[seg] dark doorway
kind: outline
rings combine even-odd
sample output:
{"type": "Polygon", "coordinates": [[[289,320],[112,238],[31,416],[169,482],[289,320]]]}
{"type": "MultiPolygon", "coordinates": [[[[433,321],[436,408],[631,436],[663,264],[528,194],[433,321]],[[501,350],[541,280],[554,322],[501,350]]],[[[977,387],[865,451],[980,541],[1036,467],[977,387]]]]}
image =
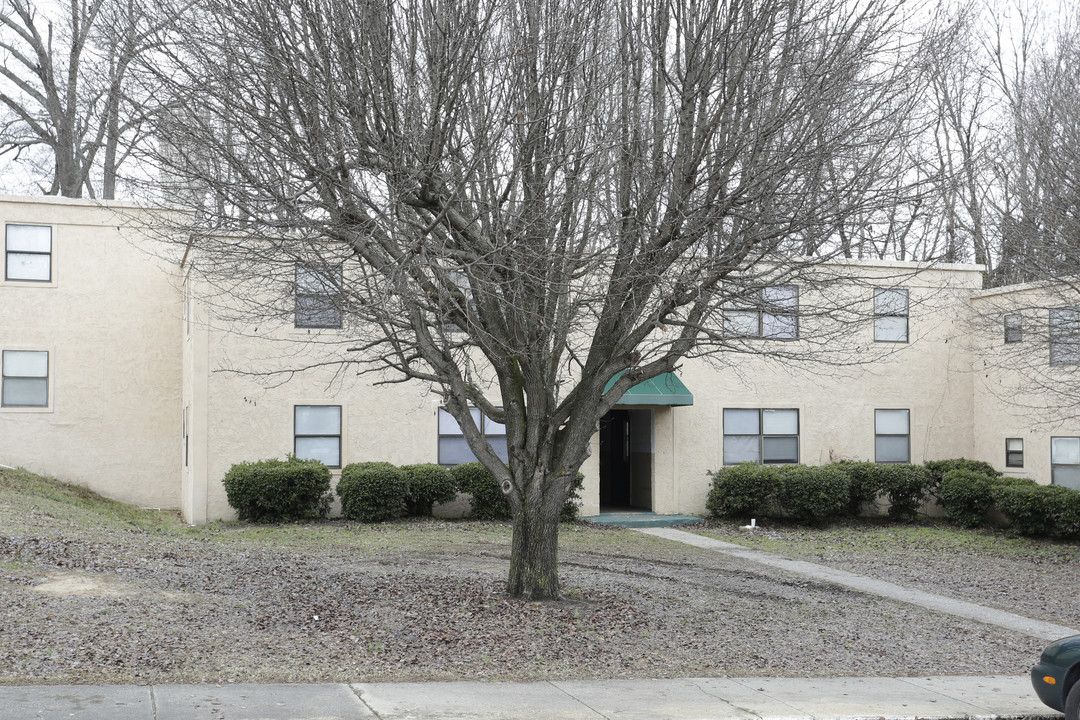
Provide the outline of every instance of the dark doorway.
{"type": "Polygon", "coordinates": [[[648,410],[629,410],[617,409],[610,412],[600,421],[600,502],[602,512],[623,509],[652,510],[652,412],[648,410]]]}

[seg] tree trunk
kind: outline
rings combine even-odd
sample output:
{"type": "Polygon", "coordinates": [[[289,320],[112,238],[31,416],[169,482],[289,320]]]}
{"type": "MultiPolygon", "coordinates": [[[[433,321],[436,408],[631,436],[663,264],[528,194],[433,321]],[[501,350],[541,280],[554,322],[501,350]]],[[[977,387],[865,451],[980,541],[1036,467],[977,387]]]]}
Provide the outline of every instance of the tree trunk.
{"type": "Polygon", "coordinates": [[[524,500],[514,512],[512,547],[507,593],[513,597],[531,600],[557,599],[559,595],[558,566],[558,548],[559,516],[567,493],[560,491],[561,479],[545,478],[544,481],[529,482],[524,500]]]}

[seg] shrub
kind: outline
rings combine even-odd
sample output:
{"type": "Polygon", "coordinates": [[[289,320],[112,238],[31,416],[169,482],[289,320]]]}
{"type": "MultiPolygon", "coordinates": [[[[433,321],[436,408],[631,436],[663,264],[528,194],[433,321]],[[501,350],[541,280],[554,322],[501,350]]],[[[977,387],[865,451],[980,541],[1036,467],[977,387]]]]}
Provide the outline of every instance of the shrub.
{"type": "Polygon", "coordinates": [[[400,468],[404,476],[405,488],[405,495],[404,499],[406,514],[410,516],[431,516],[433,504],[453,501],[457,494],[457,487],[448,469],[440,465],[428,464],[407,465],[400,468]]]}
{"type": "Polygon", "coordinates": [[[862,504],[873,501],[880,493],[887,496],[889,503],[888,516],[894,520],[907,522],[913,520],[930,494],[934,480],[927,468],[906,464],[882,464],[866,462],[841,462],[833,464],[848,476],[850,481],[849,500],[849,514],[857,515],[862,504]]]}
{"type": "Polygon", "coordinates": [[[871,462],[840,461],[832,465],[845,474],[849,478],[848,514],[855,517],[859,516],[862,508],[866,504],[873,503],[881,490],[878,470],[881,466],[871,462]]]}
{"type": "Polygon", "coordinates": [[[1054,518],[1054,527],[1052,533],[1054,537],[1065,539],[1075,539],[1080,538],[1080,492],[1060,486],[1050,486],[1046,489],[1052,493],[1052,510],[1054,518]]]}
{"type": "Polygon", "coordinates": [[[992,491],[993,502],[1005,517],[1014,533],[1031,536],[1049,536],[1053,530],[1054,520],[1051,510],[1049,497],[1045,491],[1047,487],[1035,484],[1005,483],[997,483],[992,491]]]}
{"type": "Polygon", "coordinates": [[[777,468],[776,502],[783,515],[797,521],[819,525],[845,513],[848,508],[850,495],[850,480],[848,475],[834,466],[783,465],[777,468]]]}
{"type": "Polygon", "coordinates": [[[969,460],[965,458],[930,461],[926,461],[923,465],[931,474],[934,487],[938,487],[947,473],[952,471],[959,470],[976,473],[993,478],[1002,477],[1002,473],[986,462],[975,460],[969,460]]]}
{"type": "Polygon", "coordinates": [[[752,463],[744,463],[739,465],[727,467],[708,473],[712,478],[712,485],[706,501],[706,507],[714,517],[735,517],[742,518],[772,515],[777,491],[778,481],[776,467],[760,465],[752,463]]]}
{"type": "Polygon", "coordinates": [[[342,471],[337,490],[342,506],[342,515],[346,518],[363,522],[380,522],[401,517],[405,511],[406,488],[405,476],[401,469],[387,462],[366,462],[347,465],[342,471]]]}
{"type": "Polygon", "coordinates": [[[1012,530],[1020,534],[1037,537],[1050,537],[1073,539],[1080,537],[1080,492],[1059,486],[1044,486],[1029,482],[1012,482],[997,483],[993,492],[994,502],[1009,522],[1012,530]]]}
{"type": "MultiPolygon", "coordinates": [[[[509,501],[489,471],[479,461],[455,466],[450,471],[458,489],[471,495],[471,517],[480,520],[509,520],[512,515],[509,501]]],[[[560,512],[560,522],[571,522],[577,519],[579,512],[580,491],[583,487],[584,475],[578,472],[569,489],[567,500],[560,512]]]]}
{"type": "Polygon", "coordinates": [[[569,489],[567,500],[560,513],[560,522],[573,522],[578,519],[580,510],[580,492],[583,487],[584,475],[579,471],[569,489]]]}
{"type": "Polygon", "coordinates": [[[947,469],[939,482],[937,493],[943,507],[946,519],[962,527],[971,528],[978,527],[984,523],[988,509],[993,503],[993,494],[996,478],[986,474],[968,469],[947,469]]]}
{"type": "Polygon", "coordinates": [[[246,462],[233,465],[223,479],[228,502],[237,512],[240,519],[260,523],[293,521],[325,517],[328,513],[331,499],[330,486],[331,472],[324,464],[316,460],[302,460],[290,455],[287,460],[272,459],[255,462],[246,462]]]}
{"type": "Polygon", "coordinates": [[[511,510],[508,500],[490,472],[479,461],[457,465],[450,471],[458,489],[471,495],[471,517],[481,520],[505,520],[511,518],[511,510]]]}
{"type": "Polygon", "coordinates": [[[878,466],[879,489],[888,495],[890,503],[888,514],[894,520],[906,522],[914,520],[923,504],[930,495],[934,482],[931,473],[925,467],[906,464],[883,464],[878,466]]]}

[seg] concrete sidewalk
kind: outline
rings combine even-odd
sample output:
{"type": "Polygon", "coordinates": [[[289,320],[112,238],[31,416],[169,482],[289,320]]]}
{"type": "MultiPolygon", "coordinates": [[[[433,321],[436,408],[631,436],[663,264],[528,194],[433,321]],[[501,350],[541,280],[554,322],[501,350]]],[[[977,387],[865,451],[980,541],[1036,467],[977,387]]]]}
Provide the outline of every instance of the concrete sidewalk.
{"type": "Polygon", "coordinates": [[[625,720],[930,720],[944,718],[991,720],[998,718],[1061,718],[1038,701],[1026,676],[898,678],[712,678],[528,682],[375,683],[315,685],[0,686],[0,720],[351,720],[363,718],[444,720],[471,718],[482,720],[538,719],[625,720]]]}

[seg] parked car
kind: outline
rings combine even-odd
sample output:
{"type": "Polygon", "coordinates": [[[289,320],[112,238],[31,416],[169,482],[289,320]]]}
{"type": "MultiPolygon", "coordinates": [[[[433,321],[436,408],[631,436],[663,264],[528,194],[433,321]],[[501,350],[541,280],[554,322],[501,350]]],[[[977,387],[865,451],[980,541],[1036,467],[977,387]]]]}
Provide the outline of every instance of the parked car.
{"type": "Polygon", "coordinates": [[[1065,713],[1066,720],[1080,720],[1080,651],[1080,634],[1052,642],[1043,650],[1039,662],[1031,670],[1032,683],[1037,695],[1043,703],[1054,709],[1065,713]]]}

